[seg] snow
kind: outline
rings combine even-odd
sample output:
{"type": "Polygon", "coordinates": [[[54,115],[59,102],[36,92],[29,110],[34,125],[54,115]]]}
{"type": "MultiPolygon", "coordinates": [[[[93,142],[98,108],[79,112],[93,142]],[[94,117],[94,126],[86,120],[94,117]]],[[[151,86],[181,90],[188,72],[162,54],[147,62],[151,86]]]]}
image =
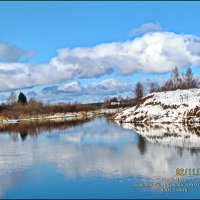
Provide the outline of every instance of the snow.
{"type": "Polygon", "coordinates": [[[192,148],[200,148],[200,137],[199,133],[200,131],[200,127],[199,125],[199,129],[195,129],[190,126],[185,125],[180,123],[162,124],[153,124],[149,125],[141,124],[125,123],[123,123],[122,126],[127,129],[132,129],[137,133],[142,136],[148,141],[152,143],[156,143],[161,144],[167,146],[173,146],[191,149],[192,148]]]}
{"type": "Polygon", "coordinates": [[[114,119],[116,122],[127,123],[135,122],[156,123],[187,122],[195,122],[199,123],[200,121],[200,93],[200,89],[191,89],[187,90],[182,90],[170,91],[164,92],[152,93],[143,98],[145,101],[139,106],[135,106],[131,108],[127,108],[115,115],[114,119]],[[190,114],[190,118],[186,115],[192,112],[195,108],[197,113],[199,113],[198,116],[190,114]]]}

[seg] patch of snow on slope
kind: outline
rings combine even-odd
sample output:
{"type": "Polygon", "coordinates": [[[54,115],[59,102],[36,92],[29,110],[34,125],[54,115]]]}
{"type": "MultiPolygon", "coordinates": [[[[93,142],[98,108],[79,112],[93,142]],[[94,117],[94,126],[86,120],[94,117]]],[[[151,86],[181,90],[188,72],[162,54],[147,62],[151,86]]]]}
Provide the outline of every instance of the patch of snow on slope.
{"type": "MultiPolygon", "coordinates": [[[[118,113],[115,117],[115,121],[124,123],[139,122],[151,122],[149,123],[157,122],[161,123],[176,122],[185,122],[185,120],[188,120],[188,113],[193,109],[198,110],[194,112],[199,112],[200,104],[200,89],[191,89],[187,90],[181,90],[162,92],[154,93],[150,94],[143,98],[144,102],[139,105],[135,106],[131,108],[124,109],[121,113],[118,113]]],[[[200,122],[200,117],[191,116],[196,122],[200,122]]]]}

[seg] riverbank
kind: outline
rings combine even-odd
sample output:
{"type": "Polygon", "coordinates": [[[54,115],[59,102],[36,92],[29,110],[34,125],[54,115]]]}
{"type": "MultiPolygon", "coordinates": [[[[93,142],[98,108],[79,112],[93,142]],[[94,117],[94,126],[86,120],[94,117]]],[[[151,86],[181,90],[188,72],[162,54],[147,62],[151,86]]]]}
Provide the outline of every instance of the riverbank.
{"type": "Polygon", "coordinates": [[[113,115],[118,112],[120,112],[120,109],[97,109],[99,110],[84,112],[74,112],[60,113],[56,113],[52,115],[38,115],[32,116],[25,118],[6,118],[1,116],[0,121],[1,124],[10,124],[29,121],[34,121],[51,120],[64,120],[68,121],[84,119],[89,119],[95,117],[106,115],[113,115]]]}
{"type": "Polygon", "coordinates": [[[180,123],[191,124],[200,123],[200,89],[189,89],[187,90],[179,90],[163,92],[152,93],[142,98],[137,105],[130,108],[123,109],[122,111],[113,116],[113,120],[119,123],[143,123],[147,124],[156,123],[180,123]]]}

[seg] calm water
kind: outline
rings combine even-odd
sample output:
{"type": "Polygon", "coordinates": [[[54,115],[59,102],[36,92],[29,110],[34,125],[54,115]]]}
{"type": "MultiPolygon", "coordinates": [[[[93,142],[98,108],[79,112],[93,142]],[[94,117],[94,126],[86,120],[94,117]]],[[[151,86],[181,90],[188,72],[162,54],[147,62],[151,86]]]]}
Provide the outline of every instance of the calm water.
{"type": "MultiPolygon", "coordinates": [[[[108,121],[104,118],[98,118],[94,120],[69,124],[63,122],[50,124],[36,124],[12,125],[1,128],[0,137],[0,198],[177,198],[199,198],[200,194],[200,187],[196,187],[186,192],[162,192],[152,187],[136,187],[132,184],[145,183],[151,183],[148,178],[171,177],[176,177],[176,168],[200,168],[200,150],[199,134],[198,130],[193,131],[167,125],[163,127],[135,127],[133,132],[133,127],[122,127],[108,121]],[[184,132],[184,136],[179,136],[178,132],[184,132]],[[188,131],[191,132],[191,138],[187,135],[188,131]]],[[[195,183],[200,183],[200,181],[192,181],[195,183]]]]}

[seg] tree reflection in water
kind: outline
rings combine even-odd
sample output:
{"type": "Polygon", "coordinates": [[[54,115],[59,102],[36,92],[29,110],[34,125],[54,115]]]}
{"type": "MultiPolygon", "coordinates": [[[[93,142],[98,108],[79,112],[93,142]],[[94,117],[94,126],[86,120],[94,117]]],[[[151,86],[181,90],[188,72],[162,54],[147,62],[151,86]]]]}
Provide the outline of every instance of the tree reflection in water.
{"type": "Polygon", "coordinates": [[[141,155],[144,155],[147,149],[146,144],[145,138],[143,136],[139,135],[138,136],[138,148],[140,152],[141,155]]]}
{"type": "Polygon", "coordinates": [[[146,150],[146,143],[147,141],[151,143],[157,144],[161,144],[165,146],[171,146],[175,147],[179,156],[182,157],[184,149],[186,149],[190,150],[192,156],[193,155],[197,155],[200,151],[200,125],[198,124],[190,125],[186,125],[179,123],[161,124],[163,123],[147,124],[141,124],[127,123],[122,124],[123,128],[131,129],[136,132],[139,136],[138,143],[138,147],[142,155],[143,154],[144,154],[146,150]]]}
{"type": "Polygon", "coordinates": [[[28,134],[27,130],[23,130],[25,131],[19,131],[22,141],[25,141],[26,137],[27,139],[28,134]]]}
{"type": "Polygon", "coordinates": [[[24,122],[13,124],[0,124],[0,134],[2,134],[6,132],[10,135],[13,141],[17,141],[18,135],[19,134],[21,138],[22,141],[25,141],[28,135],[35,137],[40,134],[44,132],[50,132],[55,129],[60,130],[65,130],[71,127],[72,127],[84,124],[84,123],[89,121],[92,119],[76,120],[67,121],[62,119],[60,120],[52,120],[46,121],[24,122]]]}

